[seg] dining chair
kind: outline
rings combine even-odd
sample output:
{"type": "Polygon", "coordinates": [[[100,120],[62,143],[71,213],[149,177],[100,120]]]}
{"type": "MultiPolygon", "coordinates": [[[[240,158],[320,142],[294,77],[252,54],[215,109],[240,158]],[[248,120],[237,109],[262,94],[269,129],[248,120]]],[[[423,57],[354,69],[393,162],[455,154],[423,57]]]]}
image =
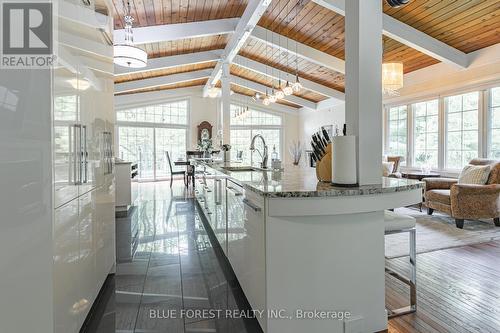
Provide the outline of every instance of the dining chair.
{"type": "Polygon", "coordinates": [[[173,176],[176,175],[183,175],[183,177],[184,185],[187,186],[186,179],[186,171],[174,171],[173,169],[171,160],[170,155],[168,151],[165,151],[168,163],[170,170],[170,187],[172,187],[173,180],[173,176]]]}
{"type": "MultiPolygon", "coordinates": [[[[186,166],[186,170],[187,184],[188,184],[192,181],[194,187],[195,183],[195,169],[193,165],[188,165],[186,166]]],[[[186,151],[186,160],[189,162],[190,158],[197,157],[201,157],[203,156],[203,152],[199,151],[186,151]]]]}

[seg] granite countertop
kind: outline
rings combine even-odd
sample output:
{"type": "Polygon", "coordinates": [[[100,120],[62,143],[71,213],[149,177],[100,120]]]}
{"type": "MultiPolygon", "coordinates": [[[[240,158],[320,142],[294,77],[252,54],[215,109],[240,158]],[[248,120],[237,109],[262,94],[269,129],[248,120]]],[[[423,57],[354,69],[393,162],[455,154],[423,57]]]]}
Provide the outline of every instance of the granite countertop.
{"type": "Polygon", "coordinates": [[[264,171],[260,170],[254,171],[231,171],[224,169],[228,167],[233,168],[240,168],[244,165],[240,163],[229,163],[217,162],[211,163],[203,161],[194,161],[199,165],[204,165],[213,169],[219,173],[226,175],[231,179],[240,184],[246,189],[267,197],[286,198],[311,197],[322,197],[353,196],[379,194],[412,190],[424,187],[424,183],[416,180],[402,179],[382,177],[382,184],[347,188],[334,186],[329,183],[319,182],[316,177],[316,172],[314,168],[307,168],[296,166],[285,166],[283,171],[264,171]]]}

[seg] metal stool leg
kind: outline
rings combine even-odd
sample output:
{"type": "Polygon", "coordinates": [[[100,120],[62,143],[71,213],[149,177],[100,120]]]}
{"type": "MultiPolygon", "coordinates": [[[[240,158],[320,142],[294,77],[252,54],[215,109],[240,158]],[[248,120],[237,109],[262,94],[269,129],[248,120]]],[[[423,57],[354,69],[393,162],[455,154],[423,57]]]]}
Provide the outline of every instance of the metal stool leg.
{"type": "Polygon", "coordinates": [[[416,288],[417,284],[416,277],[416,231],[415,227],[410,229],[400,231],[402,232],[409,231],[410,249],[409,255],[410,259],[410,277],[409,279],[400,275],[396,272],[386,268],[386,271],[389,275],[394,277],[408,285],[410,288],[410,305],[401,308],[395,309],[387,309],[388,313],[388,319],[403,315],[416,312],[417,304],[417,292],[416,288]]]}

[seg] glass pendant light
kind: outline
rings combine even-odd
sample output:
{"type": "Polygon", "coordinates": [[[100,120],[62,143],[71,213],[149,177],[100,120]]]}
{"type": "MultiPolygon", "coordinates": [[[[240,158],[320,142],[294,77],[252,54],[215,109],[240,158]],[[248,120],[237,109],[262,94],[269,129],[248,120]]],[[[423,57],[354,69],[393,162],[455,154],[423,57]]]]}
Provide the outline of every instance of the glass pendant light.
{"type": "Polygon", "coordinates": [[[275,93],[273,88],[272,93],[269,97],[269,99],[271,103],[275,103],[277,100],[276,94],[275,93]]]}
{"type": "Polygon", "coordinates": [[[403,88],[403,84],[404,70],[402,62],[389,62],[382,64],[382,86],[384,94],[393,95],[397,95],[399,89],[403,88]]]}
{"type": "Polygon", "coordinates": [[[285,95],[281,87],[281,80],[279,80],[279,84],[278,88],[279,87],[275,94],[275,95],[278,100],[283,99],[285,95]]]}
{"type": "Polygon", "coordinates": [[[285,96],[289,96],[293,94],[293,90],[288,81],[287,80],[286,85],[283,89],[283,92],[285,96]]]}
{"type": "Polygon", "coordinates": [[[302,85],[299,80],[298,74],[296,74],[296,81],[292,84],[292,88],[293,92],[298,92],[302,89],[302,85]]]}
{"type": "Polygon", "coordinates": [[[125,40],[123,44],[118,44],[114,45],[114,63],[120,66],[131,68],[142,68],[147,66],[147,53],[139,47],[134,46],[133,33],[132,26],[134,19],[131,15],[130,10],[130,4],[131,3],[127,2],[127,12],[124,17],[125,25],[125,40]]]}

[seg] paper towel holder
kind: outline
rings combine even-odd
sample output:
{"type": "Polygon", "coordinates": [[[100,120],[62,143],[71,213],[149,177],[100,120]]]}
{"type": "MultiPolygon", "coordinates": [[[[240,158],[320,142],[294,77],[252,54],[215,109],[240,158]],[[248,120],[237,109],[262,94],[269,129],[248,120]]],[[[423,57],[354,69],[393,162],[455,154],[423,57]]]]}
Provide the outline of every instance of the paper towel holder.
{"type": "Polygon", "coordinates": [[[332,178],[331,185],[338,187],[343,187],[348,188],[359,187],[359,183],[357,173],[356,148],[357,139],[356,136],[338,136],[334,137],[332,144],[333,147],[332,152],[332,178]]]}

